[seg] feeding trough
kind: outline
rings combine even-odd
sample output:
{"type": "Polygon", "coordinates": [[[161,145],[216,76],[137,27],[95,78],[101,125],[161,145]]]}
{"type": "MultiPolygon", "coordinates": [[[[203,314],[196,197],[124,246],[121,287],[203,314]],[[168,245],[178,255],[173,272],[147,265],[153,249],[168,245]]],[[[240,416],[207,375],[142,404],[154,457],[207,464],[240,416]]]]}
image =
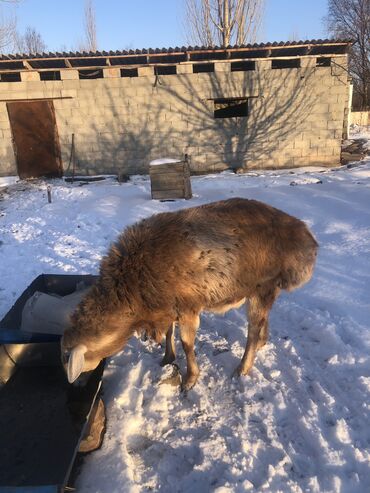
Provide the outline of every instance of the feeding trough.
{"type": "Polygon", "coordinates": [[[25,305],[36,292],[66,296],[74,292],[78,284],[83,282],[87,288],[96,281],[96,276],[39,275],[19,298],[0,323],[0,492],[26,492],[53,493],[65,491],[78,451],[88,451],[92,448],[88,442],[93,444],[98,442],[92,430],[93,420],[104,421],[102,402],[98,397],[104,365],[104,361],[92,372],[83,386],[73,386],[68,383],[60,361],[60,335],[22,330],[22,312],[25,305]]]}

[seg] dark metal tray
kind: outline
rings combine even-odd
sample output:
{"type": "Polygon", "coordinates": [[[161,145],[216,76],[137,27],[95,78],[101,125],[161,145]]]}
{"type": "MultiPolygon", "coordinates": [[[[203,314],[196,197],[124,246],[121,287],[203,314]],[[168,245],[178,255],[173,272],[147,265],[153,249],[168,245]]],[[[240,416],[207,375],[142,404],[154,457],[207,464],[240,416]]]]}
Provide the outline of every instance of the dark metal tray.
{"type": "MultiPolygon", "coordinates": [[[[4,344],[0,346],[0,492],[34,492],[47,493],[64,491],[71,473],[81,439],[84,433],[92,407],[99,391],[104,366],[103,362],[92,372],[86,384],[82,387],[71,386],[67,381],[60,360],[59,342],[51,342],[55,337],[48,339],[46,334],[43,338],[43,342],[22,343],[23,334],[19,330],[23,306],[29,297],[36,291],[65,295],[73,292],[78,282],[83,281],[90,286],[95,280],[96,276],[41,275],[35,279],[20,297],[0,323],[0,338],[8,342],[11,338],[19,344],[4,344]]],[[[40,336],[36,336],[36,340],[40,341],[40,336]]]]}

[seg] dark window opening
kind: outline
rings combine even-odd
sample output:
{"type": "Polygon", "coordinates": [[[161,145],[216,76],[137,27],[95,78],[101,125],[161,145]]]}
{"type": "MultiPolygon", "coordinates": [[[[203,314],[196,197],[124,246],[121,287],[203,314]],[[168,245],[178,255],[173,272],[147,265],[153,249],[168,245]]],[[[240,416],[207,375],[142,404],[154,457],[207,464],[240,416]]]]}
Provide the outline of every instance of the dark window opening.
{"type": "Polygon", "coordinates": [[[155,69],[155,75],[176,75],[177,71],[176,69],[176,65],[164,65],[162,66],[157,66],[153,69],[155,69]]]}
{"type": "Polygon", "coordinates": [[[52,60],[46,59],[42,59],[44,60],[28,60],[28,62],[31,67],[35,69],[51,69],[51,70],[55,69],[66,68],[67,66],[64,60],[62,59],[50,59],[52,60]]]}
{"type": "Polygon", "coordinates": [[[255,61],[240,61],[236,62],[231,62],[231,71],[254,71],[255,69],[255,61]]]}
{"type": "Polygon", "coordinates": [[[214,118],[223,118],[244,117],[248,116],[248,99],[244,98],[219,98],[214,100],[214,118]]]}
{"type": "Polygon", "coordinates": [[[22,61],[13,62],[11,61],[4,61],[6,62],[1,61],[0,64],[0,69],[3,70],[22,70],[25,68],[22,61]]]}
{"type": "Polygon", "coordinates": [[[183,62],[187,60],[186,54],[168,54],[164,55],[161,55],[149,56],[149,63],[153,64],[164,63],[178,63],[183,62]]]}
{"type": "Polygon", "coordinates": [[[106,58],[78,58],[76,59],[74,58],[70,58],[68,59],[71,65],[76,68],[81,67],[102,66],[106,66],[106,58]]]}
{"type": "Polygon", "coordinates": [[[190,54],[190,59],[191,61],[214,60],[224,60],[228,58],[227,52],[223,51],[219,52],[211,51],[213,52],[193,53],[190,54]]]}
{"type": "Polygon", "coordinates": [[[307,53],[307,49],[306,45],[301,47],[294,47],[276,48],[272,49],[270,55],[273,58],[286,57],[301,56],[306,54],[307,53]]]}
{"type": "Polygon", "coordinates": [[[83,70],[79,70],[79,79],[94,79],[103,78],[103,70],[101,69],[85,69],[83,70]]]}
{"type": "Polygon", "coordinates": [[[331,58],[329,57],[319,57],[321,58],[316,58],[316,67],[330,67],[331,65],[331,58]]]}
{"type": "Polygon", "coordinates": [[[112,65],[118,65],[122,64],[126,65],[130,65],[141,64],[139,65],[147,64],[147,56],[145,55],[140,55],[138,56],[130,56],[114,58],[112,57],[110,61],[112,65]]]}
{"type": "Polygon", "coordinates": [[[214,72],[214,63],[202,63],[198,64],[193,64],[193,73],[201,73],[214,72]]]}
{"type": "Polygon", "coordinates": [[[334,45],[330,44],[328,45],[322,45],[312,46],[310,51],[310,55],[324,55],[329,54],[327,55],[338,54],[345,54],[347,49],[347,45],[346,44],[342,45],[334,45]]]}
{"type": "Polygon", "coordinates": [[[61,78],[60,71],[41,71],[43,72],[39,72],[40,76],[40,80],[44,81],[61,80],[61,78]]]}
{"type": "Polygon", "coordinates": [[[120,65],[126,65],[126,62],[127,58],[123,57],[112,57],[108,59],[111,66],[120,65]]]}
{"type": "Polygon", "coordinates": [[[121,76],[122,77],[138,77],[138,69],[136,68],[123,68],[120,70],[121,76]]]}
{"type": "Polygon", "coordinates": [[[300,68],[300,59],[298,58],[296,59],[288,59],[276,60],[272,60],[272,63],[271,68],[274,69],[279,69],[296,68],[300,68]]]}
{"type": "Polygon", "coordinates": [[[1,73],[0,76],[0,82],[19,82],[21,81],[21,77],[19,72],[10,72],[6,73],[1,73]]]}
{"type": "Polygon", "coordinates": [[[265,58],[270,55],[269,54],[269,50],[260,49],[258,50],[232,51],[231,54],[231,59],[235,59],[235,58],[239,59],[244,58],[265,58]]]}

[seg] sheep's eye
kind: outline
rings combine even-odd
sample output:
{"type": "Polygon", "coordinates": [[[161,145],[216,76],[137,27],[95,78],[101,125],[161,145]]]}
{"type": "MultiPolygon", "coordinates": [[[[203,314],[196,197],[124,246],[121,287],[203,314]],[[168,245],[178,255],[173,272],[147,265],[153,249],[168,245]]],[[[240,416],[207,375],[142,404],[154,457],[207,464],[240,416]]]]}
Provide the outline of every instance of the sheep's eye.
{"type": "Polygon", "coordinates": [[[71,353],[70,350],[64,350],[62,354],[62,360],[64,364],[68,363],[69,358],[71,353]]]}

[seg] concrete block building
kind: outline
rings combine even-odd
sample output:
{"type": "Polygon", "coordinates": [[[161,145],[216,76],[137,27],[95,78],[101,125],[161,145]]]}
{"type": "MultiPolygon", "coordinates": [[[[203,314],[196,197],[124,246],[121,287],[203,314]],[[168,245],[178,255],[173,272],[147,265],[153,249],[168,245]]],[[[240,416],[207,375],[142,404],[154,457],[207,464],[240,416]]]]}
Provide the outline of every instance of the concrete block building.
{"type": "Polygon", "coordinates": [[[330,166],[339,165],[342,138],[346,137],[350,102],[350,86],[347,53],[351,42],[344,40],[316,40],[311,41],[264,44],[219,48],[194,47],[111,52],[77,53],[54,53],[0,56],[0,175],[18,175],[23,178],[42,176],[60,176],[70,171],[73,165],[77,174],[123,173],[128,174],[148,173],[149,161],[163,157],[181,158],[186,152],[190,157],[191,173],[205,173],[230,169],[284,168],[311,165],[330,166]]]}

